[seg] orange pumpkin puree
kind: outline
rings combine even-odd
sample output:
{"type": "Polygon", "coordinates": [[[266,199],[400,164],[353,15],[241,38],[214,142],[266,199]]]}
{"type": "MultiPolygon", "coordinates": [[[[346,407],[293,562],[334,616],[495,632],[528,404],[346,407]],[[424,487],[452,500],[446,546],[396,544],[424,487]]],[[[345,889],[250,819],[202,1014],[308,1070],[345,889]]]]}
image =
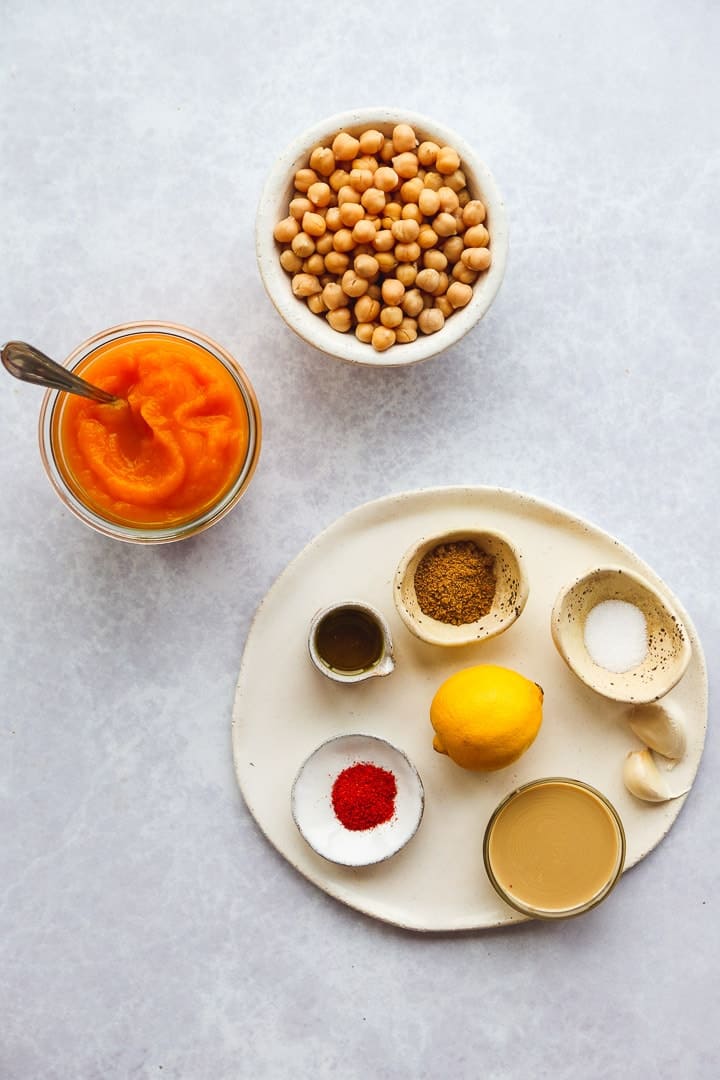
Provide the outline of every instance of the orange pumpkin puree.
{"type": "Polygon", "coordinates": [[[244,399],[234,379],[217,358],[198,345],[174,336],[142,333],[105,344],[73,370],[124,400],[117,404],[100,404],[68,394],[60,412],[56,438],[60,446],[59,462],[67,480],[80,499],[99,514],[125,524],[146,527],[175,525],[194,519],[218,502],[234,484],[245,461],[248,445],[248,419],[244,399]]]}

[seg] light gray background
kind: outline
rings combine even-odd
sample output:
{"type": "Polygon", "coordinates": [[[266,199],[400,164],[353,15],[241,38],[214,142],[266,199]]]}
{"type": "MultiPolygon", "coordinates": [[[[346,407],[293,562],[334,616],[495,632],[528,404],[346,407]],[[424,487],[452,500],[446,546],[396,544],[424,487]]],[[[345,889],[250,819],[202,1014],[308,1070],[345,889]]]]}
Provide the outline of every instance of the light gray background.
{"type": "Polygon", "coordinates": [[[235,513],[210,532],[184,544],[145,550],[95,536],[63,509],[42,472],[35,438],[41,392],[4,377],[0,399],[2,714],[0,718],[0,1074],[2,1080],[375,1078],[714,1077],[718,1058],[718,744],[712,725],[696,786],[671,835],[596,912],[570,923],[428,938],[382,925],[335,902],[296,874],[267,844],[243,805],[230,762],[230,712],[243,645],[255,607],[284,565],[325,525],[365,500],[405,489],[461,482],[514,487],[565,506],[618,536],[662,575],[691,614],[706,649],[712,685],[718,647],[718,240],[718,7],[709,2],[319,4],[217,0],[168,3],[2,0],[0,44],[1,182],[0,337],[28,339],[59,359],[92,333],[130,319],[169,319],[202,329],[234,352],[257,387],[266,436],[256,479],[235,513]],[[512,250],[504,285],[487,318],[458,347],[418,367],[392,371],[348,368],[311,350],[286,330],[262,290],[254,261],[253,220],[262,184],[273,159],[303,127],[342,109],[382,103],[402,104],[455,126],[488,162],[507,200],[512,250]]]}

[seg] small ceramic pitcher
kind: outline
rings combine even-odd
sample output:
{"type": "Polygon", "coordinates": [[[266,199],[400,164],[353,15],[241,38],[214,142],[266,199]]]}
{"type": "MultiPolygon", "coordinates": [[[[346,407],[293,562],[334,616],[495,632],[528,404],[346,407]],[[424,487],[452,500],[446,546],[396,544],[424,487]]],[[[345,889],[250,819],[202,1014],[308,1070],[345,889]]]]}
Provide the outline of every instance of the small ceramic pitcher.
{"type": "Polygon", "coordinates": [[[387,622],[380,612],[365,602],[352,600],[333,604],[318,611],[311,620],[308,637],[309,654],[314,666],[327,678],[340,683],[356,683],[370,678],[389,675],[395,667],[391,634],[387,622]]]}

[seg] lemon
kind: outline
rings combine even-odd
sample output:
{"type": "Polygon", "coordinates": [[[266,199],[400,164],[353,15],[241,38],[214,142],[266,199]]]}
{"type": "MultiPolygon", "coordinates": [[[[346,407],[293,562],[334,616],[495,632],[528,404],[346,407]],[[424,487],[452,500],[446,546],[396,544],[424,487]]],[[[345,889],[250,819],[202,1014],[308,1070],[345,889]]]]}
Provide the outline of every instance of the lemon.
{"type": "Polygon", "coordinates": [[[537,736],[542,720],[543,691],[538,685],[513,670],[493,665],[479,665],[460,670],[448,678],[437,690],[430,707],[430,719],[436,734],[432,744],[438,752],[446,754],[461,767],[474,770],[491,771],[503,768],[513,763],[527,750],[537,736]]]}

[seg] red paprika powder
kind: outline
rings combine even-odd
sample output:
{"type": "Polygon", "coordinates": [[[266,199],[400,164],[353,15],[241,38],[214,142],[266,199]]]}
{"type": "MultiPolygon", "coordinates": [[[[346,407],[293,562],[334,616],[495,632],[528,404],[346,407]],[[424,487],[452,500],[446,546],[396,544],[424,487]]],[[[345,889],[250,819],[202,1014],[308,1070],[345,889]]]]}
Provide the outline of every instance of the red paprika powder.
{"type": "Polygon", "coordinates": [[[373,828],[390,820],[394,816],[397,785],[395,777],[392,772],[368,762],[359,762],[343,770],[337,777],[332,788],[332,804],[336,817],[347,830],[360,831],[373,828]]]}

